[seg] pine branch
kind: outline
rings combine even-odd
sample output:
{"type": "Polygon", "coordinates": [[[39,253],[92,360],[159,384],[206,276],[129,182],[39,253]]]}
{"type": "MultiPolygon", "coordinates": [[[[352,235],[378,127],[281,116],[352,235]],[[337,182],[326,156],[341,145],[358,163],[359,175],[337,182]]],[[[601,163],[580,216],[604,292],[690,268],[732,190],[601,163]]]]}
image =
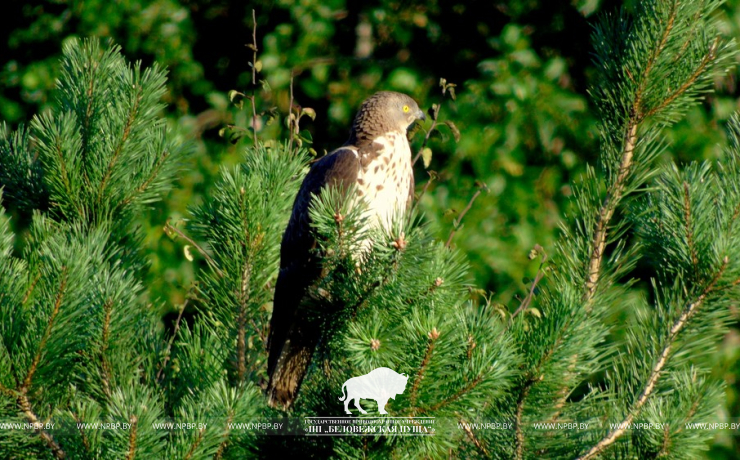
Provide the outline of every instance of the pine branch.
{"type": "Polygon", "coordinates": [[[687,240],[687,245],[690,253],[691,261],[694,271],[694,277],[698,282],[699,272],[698,274],[699,264],[696,246],[694,240],[694,235],[691,216],[691,205],[689,188],[689,184],[684,181],[683,184],[684,197],[683,195],[684,213],[684,221],[687,240]]]}
{"type": "MultiPolygon", "coordinates": [[[[83,124],[82,149],[81,149],[83,165],[86,161],[86,154],[88,151],[88,136],[90,133],[90,125],[93,113],[93,104],[94,100],[93,95],[95,87],[97,71],[100,65],[100,61],[95,59],[90,67],[90,82],[86,92],[87,102],[83,124]]],[[[83,172],[82,176],[88,187],[91,185],[90,180],[84,167],[82,171],[83,172]]],[[[63,165],[63,164],[60,160],[60,164],[63,165]]]]}
{"type": "Polygon", "coordinates": [[[55,303],[50,317],[31,365],[29,370],[20,389],[21,392],[25,392],[30,386],[45,348],[61,306],[67,286],[67,267],[63,267],[61,276],[62,280],[56,296],[55,303]]]}
{"type": "Polygon", "coordinates": [[[519,460],[523,459],[524,449],[524,434],[522,429],[524,404],[527,397],[532,387],[539,379],[528,378],[520,393],[517,401],[514,425],[515,431],[515,459],[519,460]]]}
{"type": "Polygon", "coordinates": [[[578,460],[588,460],[597,456],[628,431],[629,426],[639,414],[642,409],[655,390],[662,372],[667,365],[675,343],[679,335],[704,303],[708,295],[714,291],[717,283],[727,267],[729,260],[725,257],[722,265],[714,277],[698,297],[693,301],[687,304],[679,318],[675,321],[670,330],[664,346],[657,361],[653,366],[649,377],[641,393],[617,429],[613,429],[584,455],[578,460]]]}
{"type": "Polygon", "coordinates": [[[515,425],[516,449],[517,454],[516,457],[519,460],[522,458],[524,446],[524,434],[522,428],[524,407],[531,388],[536,384],[544,379],[544,375],[541,373],[541,369],[544,364],[549,361],[554,353],[563,344],[563,335],[569,331],[574,316],[571,315],[565,325],[557,330],[558,335],[553,344],[540,359],[530,372],[524,384],[519,392],[516,409],[515,425]]]}
{"type": "MultiPolygon", "coordinates": [[[[606,245],[608,226],[621,199],[630,171],[637,139],[638,124],[636,118],[635,111],[630,119],[625,140],[619,172],[616,181],[612,184],[601,208],[595,228],[591,246],[591,254],[588,265],[588,269],[583,300],[587,307],[588,312],[591,307],[591,303],[595,294],[600,276],[604,250],[606,245]]],[[[638,94],[638,102],[640,97],[638,94]]]]}
{"type": "Polygon", "coordinates": [[[660,451],[656,454],[656,458],[659,458],[667,456],[669,452],[668,453],[668,448],[670,444],[669,439],[670,439],[668,435],[668,424],[665,424],[663,428],[663,440],[660,451]]]}
{"type": "Polygon", "coordinates": [[[490,457],[490,453],[476,436],[474,432],[470,428],[468,423],[464,419],[460,419],[460,423],[469,439],[470,439],[479,451],[486,457],[490,457]]]}
{"type": "MultiPolygon", "coordinates": [[[[58,158],[58,162],[60,169],[61,177],[64,188],[64,196],[71,197],[75,197],[76,195],[72,189],[69,172],[67,169],[61,144],[62,140],[61,137],[57,137],[55,145],[54,152],[58,158]]],[[[84,211],[81,207],[79,200],[75,199],[74,204],[77,209],[78,215],[84,215],[84,211]]]]}
{"type": "Polygon", "coordinates": [[[678,9],[678,1],[673,1],[668,20],[663,32],[663,34],[656,48],[654,48],[647,62],[636,94],[636,98],[633,113],[642,119],[641,114],[643,96],[651,73],[657,60],[664,49],[674,25],[678,9]]]}
{"type": "Polygon", "coordinates": [[[553,407],[555,411],[549,422],[556,422],[559,418],[570,394],[569,388],[572,383],[572,381],[578,360],[579,356],[578,354],[574,354],[569,359],[569,364],[567,370],[562,379],[563,380],[561,388],[557,391],[558,397],[553,407]]]}
{"type": "Polygon", "coordinates": [[[590,311],[592,302],[600,276],[604,250],[606,245],[608,226],[621,199],[630,171],[637,142],[637,133],[638,127],[643,119],[642,112],[642,102],[651,73],[659,56],[664,49],[674,24],[677,12],[677,1],[672,6],[668,22],[657,47],[653,51],[648,59],[635,95],[635,99],[630,113],[626,131],[618,175],[614,183],[610,187],[600,211],[598,220],[596,224],[591,246],[591,256],[589,261],[583,301],[586,305],[586,310],[590,311]]]}
{"type": "Polygon", "coordinates": [[[130,110],[124,126],[123,134],[107,166],[106,172],[99,186],[97,204],[102,202],[107,182],[110,178],[114,167],[117,162],[119,157],[122,152],[131,132],[131,129],[137,117],[141,100],[143,96],[142,91],[144,87],[140,84],[136,85],[137,91],[134,103],[130,110]]]}
{"type": "Polygon", "coordinates": [[[202,442],[204,438],[205,433],[205,429],[200,428],[198,432],[198,436],[191,446],[191,447],[187,453],[184,457],[184,460],[188,460],[192,459],[194,455],[196,450],[202,442]]]}
{"type": "Polygon", "coordinates": [[[129,433],[129,447],[127,455],[125,460],[134,460],[136,452],[136,448],[138,424],[138,419],[135,415],[131,415],[129,419],[130,424],[129,433]]]}
{"type": "Polygon", "coordinates": [[[416,407],[417,392],[427,366],[431,358],[434,348],[436,340],[440,335],[436,328],[428,333],[429,339],[428,345],[422,362],[418,370],[411,392],[411,400],[412,406],[416,407]]]}
{"type": "Polygon", "coordinates": [[[83,427],[84,427],[82,419],[78,416],[75,412],[71,411],[73,417],[76,423],[76,426],[81,438],[85,451],[89,453],[91,448],[89,438],[86,433],[83,427]]]}
{"type": "MultiPolygon", "coordinates": [[[[165,351],[165,356],[162,364],[155,378],[155,381],[160,382],[170,358],[171,358],[171,349],[179,330],[183,313],[191,297],[188,296],[179,311],[176,319],[174,328],[173,333],[168,342],[167,347],[165,351]]],[[[189,296],[192,292],[192,289],[189,293],[189,296]]]]}
{"type": "Polygon", "coordinates": [[[679,62],[682,57],[683,57],[685,52],[689,47],[691,43],[692,39],[696,34],[696,30],[701,23],[702,10],[698,8],[691,21],[692,27],[690,32],[686,35],[686,39],[673,59],[673,63],[679,62]]]}
{"type": "Polygon", "coordinates": [[[644,114],[643,118],[649,117],[662,110],[688,90],[698,79],[704,72],[709,64],[713,62],[717,57],[716,53],[719,43],[719,38],[716,38],[705,55],[695,71],[677,90],[666,98],[663,102],[644,114]]]}
{"type": "Polygon", "coordinates": [[[242,274],[240,288],[238,295],[239,301],[239,311],[237,317],[237,375],[240,383],[244,382],[246,374],[246,326],[248,314],[249,291],[251,276],[251,265],[247,258],[242,274]]]}
{"type": "Polygon", "coordinates": [[[719,38],[714,40],[694,71],[675,91],[663,98],[663,100],[645,112],[643,105],[648,83],[651,79],[656,63],[665,49],[676,20],[679,1],[672,2],[668,19],[665,24],[661,38],[648,59],[639,81],[629,115],[619,171],[618,175],[614,183],[610,186],[600,212],[595,228],[591,246],[591,257],[589,261],[583,299],[589,311],[600,277],[603,254],[606,244],[609,224],[618,205],[622,198],[626,184],[630,176],[634,153],[638,140],[638,128],[646,120],[664,110],[685,93],[693,86],[717,58],[717,50],[719,46],[719,38]]]}
{"type": "Polygon", "coordinates": [[[164,149],[153,167],[149,176],[132,194],[127,197],[120,203],[119,208],[122,208],[130,203],[138,196],[143,194],[160,173],[162,167],[169,155],[169,150],[164,149]]]}
{"type": "MultiPolygon", "coordinates": [[[[37,284],[41,277],[41,272],[39,271],[24,295],[24,296],[21,302],[21,305],[25,305],[28,300],[32,294],[37,284]]],[[[740,204],[739,207],[740,209],[740,204]]]]}
{"type": "Polygon", "coordinates": [[[65,452],[50,433],[40,427],[44,425],[44,423],[40,421],[33,411],[29,400],[26,393],[28,388],[22,387],[19,395],[17,399],[17,403],[21,411],[26,417],[29,422],[35,427],[34,430],[43,440],[52,452],[55,458],[61,460],[66,458],[66,454],[65,452]]]}
{"type": "Polygon", "coordinates": [[[223,454],[228,444],[230,436],[230,431],[229,427],[233,421],[234,415],[234,411],[230,409],[229,415],[227,419],[225,427],[226,427],[226,432],[222,435],[224,439],[220,444],[214,456],[214,460],[220,460],[223,456],[223,454]]]}
{"type": "Polygon", "coordinates": [[[432,406],[426,411],[421,412],[432,412],[436,411],[449,404],[458,400],[467,393],[475,388],[483,379],[483,375],[479,375],[465,386],[449,397],[444,399],[436,404],[432,406]]]}
{"type": "Polygon", "coordinates": [[[104,319],[102,333],[102,345],[100,353],[103,389],[106,397],[110,398],[111,394],[110,389],[110,379],[111,371],[110,366],[106,357],[106,353],[108,350],[109,342],[110,325],[113,303],[112,299],[108,299],[103,306],[104,314],[104,319]]]}

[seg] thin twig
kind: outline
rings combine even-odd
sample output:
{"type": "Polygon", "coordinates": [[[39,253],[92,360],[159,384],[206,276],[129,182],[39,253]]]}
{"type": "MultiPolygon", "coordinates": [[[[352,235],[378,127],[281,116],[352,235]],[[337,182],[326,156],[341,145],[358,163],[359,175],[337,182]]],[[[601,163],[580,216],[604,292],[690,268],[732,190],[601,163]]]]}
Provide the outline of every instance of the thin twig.
{"type": "Polygon", "coordinates": [[[164,357],[163,362],[156,376],[155,381],[160,382],[163,375],[165,369],[168,363],[171,356],[171,349],[176,338],[178,333],[183,313],[188,304],[190,298],[188,297],[183,303],[178,313],[174,328],[173,333],[168,342],[164,357]]]}
{"type": "Polygon", "coordinates": [[[547,254],[542,251],[543,255],[537,273],[528,293],[522,301],[519,306],[512,315],[509,322],[512,322],[516,316],[528,307],[533,299],[537,284],[541,281],[545,274],[543,270],[542,270],[547,260],[547,254]]]}
{"type": "Polygon", "coordinates": [[[266,345],[267,341],[263,328],[258,327],[254,320],[252,319],[249,320],[250,324],[257,334],[261,342],[266,345]]]}
{"type": "Polygon", "coordinates": [[[185,240],[198,250],[198,251],[208,262],[211,267],[216,271],[218,275],[222,277],[224,276],[223,272],[219,269],[217,264],[213,258],[199,245],[193,240],[177,228],[171,225],[168,220],[163,228],[166,232],[168,231],[172,231],[185,240]]]}
{"type": "Polygon", "coordinates": [[[252,107],[253,116],[252,123],[254,144],[255,148],[258,144],[257,127],[256,98],[256,71],[257,53],[258,49],[257,44],[257,32],[256,13],[254,9],[252,9],[253,28],[252,35],[252,49],[253,53],[252,60],[252,96],[250,99],[252,107]]]}
{"type": "Polygon", "coordinates": [[[482,191],[482,187],[480,187],[475,193],[470,200],[467,205],[459,215],[458,218],[453,221],[453,228],[451,232],[445,245],[446,248],[449,248],[452,242],[453,237],[458,229],[462,219],[472,206],[474,202],[481,193],[482,191]]]}
{"type": "Polygon", "coordinates": [[[434,180],[437,176],[437,173],[434,171],[427,171],[428,176],[429,174],[429,179],[425,184],[422,190],[422,191],[414,204],[412,208],[412,212],[415,211],[421,201],[422,198],[426,193],[428,189],[434,180]]]}
{"type": "Polygon", "coordinates": [[[294,94],[293,92],[294,78],[293,71],[291,71],[291,75],[289,89],[290,93],[289,104],[288,126],[290,134],[289,133],[288,149],[288,153],[292,152],[293,138],[293,131],[292,122],[294,94]]]}
{"type": "MultiPolygon", "coordinates": [[[[292,74],[296,75],[300,75],[303,71],[307,69],[312,68],[318,65],[332,65],[337,63],[337,59],[332,57],[324,57],[312,59],[299,63],[292,67],[292,74]]],[[[343,62],[348,61],[360,61],[356,58],[343,58],[341,61],[343,62]]]]}
{"type": "Polygon", "coordinates": [[[433,109],[431,113],[432,115],[432,124],[425,134],[425,137],[421,146],[417,153],[412,162],[412,167],[416,163],[421,156],[423,151],[426,147],[432,133],[435,129],[437,124],[439,110],[440,106],[436,105],[436,110],[433,109]]]}

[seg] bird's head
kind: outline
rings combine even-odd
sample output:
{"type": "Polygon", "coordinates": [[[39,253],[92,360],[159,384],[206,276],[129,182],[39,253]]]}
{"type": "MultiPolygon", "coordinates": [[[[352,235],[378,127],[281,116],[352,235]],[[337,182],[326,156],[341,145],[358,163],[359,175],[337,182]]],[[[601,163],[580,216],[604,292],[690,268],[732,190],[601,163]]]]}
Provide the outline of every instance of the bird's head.
{"type": "Polygon", "coordinates": [[[366,134],[379,134],[390,131],[404,131],[417,120],[426,120],[425,114],[411,97],[401,93],[387,91],[383,91],[374,94],[363,102],[353,123],[353,134],[359,135],[366,134]]]}

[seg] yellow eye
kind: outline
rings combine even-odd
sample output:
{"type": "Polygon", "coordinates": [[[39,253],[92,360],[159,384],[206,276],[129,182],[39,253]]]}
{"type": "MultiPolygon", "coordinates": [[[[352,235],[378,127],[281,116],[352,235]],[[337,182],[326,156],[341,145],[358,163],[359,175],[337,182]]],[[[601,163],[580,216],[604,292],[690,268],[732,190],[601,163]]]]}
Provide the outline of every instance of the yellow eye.
{"type": "Polygon", "coordinates": [[[408,113],[410,109],[408,105],[404,105],[403,108],[403,112],[408,113]]]}

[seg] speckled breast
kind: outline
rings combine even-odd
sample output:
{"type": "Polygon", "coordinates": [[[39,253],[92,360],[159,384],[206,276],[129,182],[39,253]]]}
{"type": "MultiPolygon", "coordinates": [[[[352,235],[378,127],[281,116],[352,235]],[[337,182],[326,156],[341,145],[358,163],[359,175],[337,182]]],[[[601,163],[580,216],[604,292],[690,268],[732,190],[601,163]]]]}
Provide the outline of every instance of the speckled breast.
{"type": "Polygon", "coordinates": [[[412,176],[411,151],[405,135],[389,136],[375,139],[374,143],[382,145],[382,148],[376,150],[374,157],[369,161],[364,162],[359,172],[357,180],[357,196],[364,198],[368,204],[368,213],[379,224],[388,229],[391,225],[394,216],[402,214],[408,206],[412,176]]]}

